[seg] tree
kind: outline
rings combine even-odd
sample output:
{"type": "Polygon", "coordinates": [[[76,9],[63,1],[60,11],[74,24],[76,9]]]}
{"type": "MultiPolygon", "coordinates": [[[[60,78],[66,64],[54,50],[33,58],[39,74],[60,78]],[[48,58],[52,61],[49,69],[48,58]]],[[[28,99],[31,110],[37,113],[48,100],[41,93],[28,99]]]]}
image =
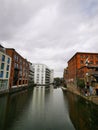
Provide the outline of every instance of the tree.
{"type": "Polygon", "coordinates": [[[77,79],[77,86],[81,88],[84,88],[85,86],[85,84],[84,79],[77,79]]]}
{"type": "Polygon", "coordinates": [[[56,77],[58,78],[54,78],[54,85],[59,86],[62,84],[62,78],[56,77]]]}

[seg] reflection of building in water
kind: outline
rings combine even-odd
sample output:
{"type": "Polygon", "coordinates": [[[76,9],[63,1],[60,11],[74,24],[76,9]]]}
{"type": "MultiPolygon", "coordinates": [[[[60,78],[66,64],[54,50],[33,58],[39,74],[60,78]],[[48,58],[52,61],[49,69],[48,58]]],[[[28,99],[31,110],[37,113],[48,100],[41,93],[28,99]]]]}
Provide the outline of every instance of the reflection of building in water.
{"type": "Polygon", "coordinates": [[[6,118],[7,104],[7,100],[8,102],[7,97],[7,96],[3,97],[0,97],[0,104],[3,104],[1,105],[0,106],[0,120],[1,118],[0,123],[0,130],[3,130],[5,125],[6,118]]]}
{"type": "Polygon", "coordinates": [[[52,99],[53,93],[53,86],[51,86],[51,87],[46,89],[44,85],[44,87],[38,86],[40,87],[35,87],[33,91],[33,101],[32,106],[36,112],[39,112],[44,111],[44,110],[46,99],[48,96],[51,96],[52,99]]]}
{"type": "Polygon", "coordinates": [[[41,113],[44,109],[45,95],[45,87],[37,87],[39,88],[34,88],[33,95],[33,102],[32,106],[35,113],[38,114],[38,111],[40,115],[41,113]]]}
{"type": "Polygon", "coordinates": [[[42,64],[33,64],[34,70],[34,83],[38,85],[48,85],[53,83],[53,80],[54,76],[53,78],[54,74],[54,71],[49,69],[46,65],[42,64]]]}
{"type": "Polygon", "coordinates": [[[97,126],[98,119],[96,115],[98,114],[98,109],[97,111],[96,105],[90,103],[86,101],[80,97],[76,96],[72,94],[67,93],[69,94],[67,94],[69,106],[69,112],[71,120],[74,125],[76,129],[77,130],[97,130],[98,128],[98,124],[97,126]]]}

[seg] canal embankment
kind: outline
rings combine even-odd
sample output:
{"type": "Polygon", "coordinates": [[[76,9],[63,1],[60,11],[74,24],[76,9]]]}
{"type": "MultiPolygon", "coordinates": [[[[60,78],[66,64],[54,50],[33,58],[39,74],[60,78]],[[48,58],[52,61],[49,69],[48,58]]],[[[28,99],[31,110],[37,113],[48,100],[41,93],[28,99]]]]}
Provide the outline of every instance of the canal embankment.
{"type": "Polygon", "coordinates": [[[31,86],[23,86],[10,88],[5,90],[1,90],[0,92],[0,96],[2,96],[8,94],[16,93],[22,91],[24,91],[26,89],[31,89],[35,87],[35,85],[31,86]]]}
{"type": "MultiPolygon", "coordinates": [[[[98,95],[90,95],[86,96],[82,94],[78,88],[74,86],[74,87],[70,85],[68,85],[66,90],[65,88],[65,91],[68,91],[75,94],[80,96],[86,100],[87,100],[94,103],[94,104],[98,105],[98,95]]],[[[63,88],[63,90],[64,90],[64,89],[63,88]]]]}

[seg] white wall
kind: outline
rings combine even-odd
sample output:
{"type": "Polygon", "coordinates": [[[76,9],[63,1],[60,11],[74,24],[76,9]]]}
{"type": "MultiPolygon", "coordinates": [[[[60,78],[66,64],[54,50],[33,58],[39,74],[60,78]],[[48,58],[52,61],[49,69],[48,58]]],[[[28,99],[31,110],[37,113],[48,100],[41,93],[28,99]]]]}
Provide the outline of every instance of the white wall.
{"type": "MultiPolygon", "coordinates": [[[[46,72],[46,68],[48,68],[46,65],[42,64],[33,64],[34,70],[34,83],[37,84],[45,84],[46,79],[45,78],[46,72]]],[[[53,73],[50,75],[52,76],[51,81],[52,83],[53,79],[53,73]]],[[[52,70],[52,72],[53,72],[53,71],[52,70]]]]}

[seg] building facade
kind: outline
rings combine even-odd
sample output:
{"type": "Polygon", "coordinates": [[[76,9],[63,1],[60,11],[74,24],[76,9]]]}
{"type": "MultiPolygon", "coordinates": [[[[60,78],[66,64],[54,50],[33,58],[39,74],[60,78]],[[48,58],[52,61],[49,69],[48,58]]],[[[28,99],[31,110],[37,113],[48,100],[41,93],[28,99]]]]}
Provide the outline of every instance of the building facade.
{"type": "Polygon", "coordinates": [[[54,70],[52,70],[54,69],[50,70],[50,83],[53,84],[54,82],[54,70]]]}
{"type": "Polygon", "coordinates": [[[50,84],[50,82],[51,78],[50,80],[51,75],[51,71],[46,65],[42,64],[33,64],[34,70],[34,83],[38,85],[45,85],[50,84]]]}
{"type": "Polygon", "coordinates": [[[29,68],[29,62],[24,58],[17,52],[16,53],[15,49],[11,48],[6,48],[6,53],[12,58],[11,67],[10,79],[9,83],[9,87],[12,88],[26,86],[28,86],[28,82],[29,68]]]}
{"type": "Polygon", "coordinates": [[[29,86],[33,85],[34,83],[34,69],[32,65],[33,64],[29,62],[29,81],[28,82],[29,86]]]}
{"type": "Polygon", "coordinates": [[[68,76],[67,74],[68,79],[66,79],[70,82],[74,82],[75,83],[78,77],[79,78],[84,78],[86,74],[88,74],[90,72],[90,68],[89,70],[87,66],[89,64],[91,66],[98,66],[98,53],[91,53],[81,52],[77,52],[68,62],[68,76]]]}
{"type": "Polygon", "coordinates": [[[3,91],[7,90],[8,92],[9,86],[9,79],[10,75],[11,63],[11,57],[7,55],[4,47],[0,45],[0,91],[1,91],[5,90],[3,91]]]}

